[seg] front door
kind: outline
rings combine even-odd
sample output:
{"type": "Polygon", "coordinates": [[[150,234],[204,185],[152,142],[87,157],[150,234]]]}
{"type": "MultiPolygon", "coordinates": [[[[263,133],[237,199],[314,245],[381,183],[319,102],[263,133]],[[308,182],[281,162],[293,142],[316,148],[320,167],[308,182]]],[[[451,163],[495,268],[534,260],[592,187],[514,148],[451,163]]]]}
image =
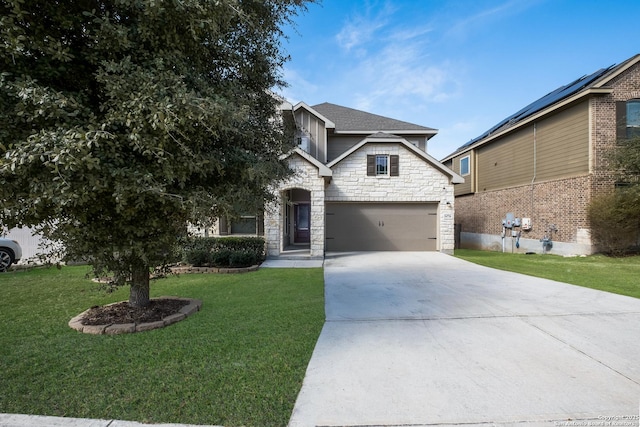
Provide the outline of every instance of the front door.
{"type": "Polygon", "coordinates": [[[294,243],[304,244],[310,242],[310,204],[294,204],[294,243]]]}

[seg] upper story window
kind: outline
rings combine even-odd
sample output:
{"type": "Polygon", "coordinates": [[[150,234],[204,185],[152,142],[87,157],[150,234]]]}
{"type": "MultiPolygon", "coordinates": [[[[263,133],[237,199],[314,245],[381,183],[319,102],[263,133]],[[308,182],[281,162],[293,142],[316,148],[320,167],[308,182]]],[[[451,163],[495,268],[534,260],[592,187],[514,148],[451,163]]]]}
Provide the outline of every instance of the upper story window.
{"type": "Polygon", "coordinates": [[[627,101],[626,106],[626,134],[627,138],[640,137],[640,100],[635,99],[633,100],[627,101]]]}
{"type": "Polygon", "coordinates": [[[464,176],[470,174],[470,156],[466,156],[460,159],[460,175],[464,176]]]}
{"type": "Polygon", "coordinates": [[[640,99],[632,99],[627,101],[617,101],[616,104],[616,137],[618,140],[622,140],[631,138],[640,137],[640,99]]]}
{"type": "Polygon", "coordinates": [[[375,162],[376,160],[376,176],[388,176],[389,172],[388,163],[388,156],[384,155],[376,155],[375,162]]]}
{"type": "Polygon", "coordinates": [[[296,144],[304,151],[310,154],[311,138],[307,135],[301,135],[303,136],[298,136],[296,139],[296,144]]]}
{"type": "Polygon", "coordinates": [[[397,155],[375,154],[377,155],[367,155],[367,176],[377,176],[381,177],[392,176],[399,176],[399,156],[397,155]]]}

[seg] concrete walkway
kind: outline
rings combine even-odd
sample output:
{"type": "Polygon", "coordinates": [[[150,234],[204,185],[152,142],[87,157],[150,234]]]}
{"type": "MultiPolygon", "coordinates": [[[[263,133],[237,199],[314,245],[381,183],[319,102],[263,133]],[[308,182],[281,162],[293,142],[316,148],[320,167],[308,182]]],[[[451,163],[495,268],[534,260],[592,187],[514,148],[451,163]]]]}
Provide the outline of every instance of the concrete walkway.
{"type": "Polygon", "coordinates": [[[640,403],[640,300],[541,279],[485,268],[439,253],[353,253],[329,255],[325,261],[326,322],[315,349],[290,421],[289,427],[346,426],[506,425],[510,426],[617,425],[637,426],[640,403]]]}
{"type": "Polygon", "coordinates": [[[298,259],[266,259],[260,266],[260,268],[322,268],[324,260],[298,259]]]}
{"type": "Polygon", "coordinates": [[[11,414],[0,414],[0,427],[223,427],[221,426],[194,426],[183,424],[147,424],[131,421],[109,420],[78,418],[58,417],[31,415],[11,414]]]}

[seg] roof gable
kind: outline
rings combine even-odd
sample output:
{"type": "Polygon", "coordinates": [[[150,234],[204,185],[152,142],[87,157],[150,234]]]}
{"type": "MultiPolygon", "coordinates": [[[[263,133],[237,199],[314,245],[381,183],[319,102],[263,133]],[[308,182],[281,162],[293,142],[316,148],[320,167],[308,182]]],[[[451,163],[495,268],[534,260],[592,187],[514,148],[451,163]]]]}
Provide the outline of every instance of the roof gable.
{"type": "Polygon", "coordinates": [[[407,133],[435,135],[438,131],[435,129],[378,115],[362,111],[325,102],[311,107],[312,109],[329,118],[335,125],[335,131],[339,133],[373,133],[378,131],[400,133],[407,133]]]}
{"type": "Polygon", "coordinates": [[[608,83],[613,79],[631,67],[640,62],[640,54],[637,54],[620,64],[612,68],[610,72],[605,75],[593,84],[593,87],[600,88],[604,86],[608,83]]]}
{"type": "Polygon", "coordinates": [[[325,116],[320,112],[312,107],[309,106],[305,103],[301,101],[292,108],[294,112],[302,108],[308,111],[324,122],[327,129],[336,127],[333,121],[325,116]]]}
{"type": "Polygon", "coordinates": [[[313,166],[318,169],[318,173],[320,177],[326,177],[330,178],[333,173],[329,167],[325,165],[305,151],[298,147],[296,147],[288,153],[281,156],[281,159],[289,158],[292,154],[297,154],[313,166]]]}
{"type": "Polygon", "coordinates": [[[327,164],[327,168],[331,168],[355,152],[368,143],[396,143],[402,145],[402,146],[427,162],[444,174],[450,177],[453,183],[456,184],[464,183],[464,178],[453,171],[425,152],[419,149],[400,136],[379,132],[367,137],[332,161],[327,164]]]}

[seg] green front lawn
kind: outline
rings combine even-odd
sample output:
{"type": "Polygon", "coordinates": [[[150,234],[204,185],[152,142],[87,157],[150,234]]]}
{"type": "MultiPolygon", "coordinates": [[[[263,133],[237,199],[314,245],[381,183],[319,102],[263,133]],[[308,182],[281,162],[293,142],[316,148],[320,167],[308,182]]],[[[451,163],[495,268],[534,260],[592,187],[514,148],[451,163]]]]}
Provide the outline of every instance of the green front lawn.
{"type": "Polygon", "coordinates": [[[283,426],[287,424],[303,379],[308,362],[324,321],[323,284],[322,269],[264,269],[251,273],[232,275],[183,275],[152,282],[152,296],[169,295],[202,299],[203,305],[201,311],[178,323],[162,329],[120,336],[98,336],[79,333],[67,326],[69,319],[90,307],[127,299],[128,288],[108,295],[96,289],[97,285],[85,278],[87,267],[65,267],[61,270],[45,269],[0,274],[0,412],[127,420],[158,423],[216,424],[228,426],[283,426]]]}
{"type": "Polygon", "coordinates": [[[564,257],[552,255],[530,255],[460,249],[455,251],[455,256],[485,266],[563,282],[629,296],[640,298],[640,256],[613,258],[600,255],[596,255],[585,257],[564,257]]]}

